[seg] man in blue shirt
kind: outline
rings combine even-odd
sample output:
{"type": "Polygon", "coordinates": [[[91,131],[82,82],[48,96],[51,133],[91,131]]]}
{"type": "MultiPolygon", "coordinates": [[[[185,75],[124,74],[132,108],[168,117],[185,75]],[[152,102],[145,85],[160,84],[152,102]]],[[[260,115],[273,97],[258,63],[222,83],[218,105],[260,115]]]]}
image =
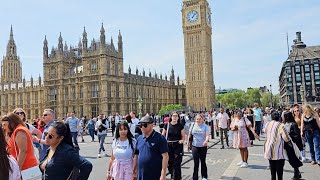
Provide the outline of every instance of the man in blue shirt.
{"type": "Polygon", "coordinates": [[[135,155],[133,161],[133,177],[137,177],[140,180],[166,180],[166,171],[168,163],[169,158],[168,153],[168,148],[167,143],[164,137],[159,133],[153,130],[153,119],[149,116],[144,116],[139,123],[139,125],[143,133],[143,134],[138,137],[135,151],[135,155]]]}
{"type": "Polygon", "coordinates": [[[263,125],[263,113],[258,103],[254,103],[253,113],[254,113],[255,120],[254,125],[255,131],[258,136],[260,136],[261,128],[262,123],[263,125]]]}
{"type": "Polygon", "coordinates": [[[51,109],[45,109],[42,116],[44,123],[46,124],[41,139],[39,139],[36,137],[33,138],[38,142],[39,142],[40,146],[40,150],[39,157],[40,163],[43,160],[47,152],[47,150],[49,147],[49,146],[45,144],[45,139],[47,132],[49,128],[55,121],[54,122],[55,115],[53,110],[51,109]]]}
{"type": "Polygon", "coordinates": [[[80,120],[79,119],[75,117],[75,113],[73,112],[70,113],[71,117],[68,117],[65,122],[67,124],[69,124],[70,131],[73,139],[73,143],[77,146],[78,146],[78,142],[77,140],[78,136],[78,132],[80,128],[79,124],[80,122],[80,120]]]}

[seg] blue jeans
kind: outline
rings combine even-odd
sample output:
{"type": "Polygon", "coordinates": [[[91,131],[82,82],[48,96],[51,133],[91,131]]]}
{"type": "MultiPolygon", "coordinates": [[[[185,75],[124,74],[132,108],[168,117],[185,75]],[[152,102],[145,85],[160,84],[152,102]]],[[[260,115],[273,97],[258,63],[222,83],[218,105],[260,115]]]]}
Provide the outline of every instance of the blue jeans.
{"type": "Polygon", "coordinates": [[[320,137],[319,130],[314,130],[316,131],[305,131],[306,140],[307,140],[309,146],[311,158],[312,161],[317,161],[317,163],[320,163],[320,137]]]}
{"type": "Polygon", "coordinates": [[[89,129],[89,135],[91,136],[92,140],[93,142],[94,140],[94,131],[96,130],[92,129],[89,129]]]}
{"type": "Polygon", "coordinates": [[[103,135],[98,135],[99,145],[100,143],[99,151],[99,155],[102,149],[103,152],[104,151],[105,151],[104,145],[106,134],[101,134],[103,135]]]}
{"type": "Polygon", "coordinates": [[[78,132],[71,132],[72,137],[73,139],[73,143],[78,146],[78,141],[77,140],[78,136],[78,132]]]}

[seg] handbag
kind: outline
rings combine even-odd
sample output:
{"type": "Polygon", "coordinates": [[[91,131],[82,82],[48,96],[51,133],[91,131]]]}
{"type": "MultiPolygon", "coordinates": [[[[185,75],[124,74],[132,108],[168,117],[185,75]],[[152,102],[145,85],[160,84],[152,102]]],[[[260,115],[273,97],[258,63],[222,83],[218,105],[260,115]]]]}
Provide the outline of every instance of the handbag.
{"type": "Polygon", "coordinates": [[[191,150],[192,148],[193,136],[192,132],[194,125],[194,123],[192,123],[189,134],[189,140],[188,138],[189,144],[188,149],[191,150]]]}
{"type": "MultiPolygon", "coordinates": [[[[21,171],[21,175],[23,180],[41,180],[42,178],[42,172],[41,172],[39,167],[38,166],[38,165],[35,166],[21,171]]],[[[18,157],[17,154],[16,144],[14,141],[14,146],[16,154],[16,157],[18,157]]],[[[38,150],[33,146],[34,155],[37,151],[35,153],[35,149],[38,150]]],[[[37,160],[39,161],[38,158],[37,160]]]]}

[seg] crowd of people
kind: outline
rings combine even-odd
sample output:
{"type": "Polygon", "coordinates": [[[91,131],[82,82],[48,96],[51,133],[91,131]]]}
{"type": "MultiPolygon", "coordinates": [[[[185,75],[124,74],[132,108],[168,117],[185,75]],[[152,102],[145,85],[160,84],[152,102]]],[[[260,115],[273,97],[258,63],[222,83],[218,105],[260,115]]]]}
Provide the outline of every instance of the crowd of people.
{"type": "Polygon", "coordinates": [[[90,135],[92,143],[97,136],[99,144],[97,158],[107,156],[111,158],[106,166],[106,179],[125,180],[137,179],[142,180],[166,180],[167,171],[171,175],[171,179],[178,180],[182,179],[181,163],[185,152],[191,151],[194,163],[193,172],[193,179],[197,180],[199,176],[199,167],[201,167],[201,180],[208,180],[208,171],[206,161],[210,132],[213,128],[220,137],[221,149],[230,148],[238,149],[242,159],[237,165],[242,168],[247,168],[249,155],[248,147],[254,146],[254,141],[265,137],[264,156],[269,162],[269,167],[271,174],[271,179],[282,179],[285,160],[288,160],[294,171],[293,179],[301,179],[301,173],[299,169],[304,163],[318,164],[320,167],[320,136],[319,132],[320,122],[318,112],[309,104],[302,108],[299,104],[286,109],[259,108],[259,104],[255,103],[252,108],[232,110],[221,108],[217,111],[193,113],[173,112],[163,118],[154,116],[148,114],[140,119],[136,117],[135,112],[131,112],[124,116],[118,114],[106,116],[102,112],[99,116],[88,119],[85,117],[78,119],[73,111],[64,118],[56,118],[53,110],[45,109],[41,117],[35,124],[27,122],[27,115],[23,109],[19,108],[1,117],[0,140],[0,175],[4,180],[29,179],[88,179],[93,167],[91,162],[79,155],[80,148],[78,142],[79,137],[84,141],[83,137],[86,133],[90,135]],[[107,155],[104,145],[108,132],[113,138],[111,149],[111,154],[107,155]],[[309,145],[311,159],[306,158],[306,148],[305,144],[309,145]],[[161,127],[160,132],[154,131],[154,125],[158,122],[161,127]]]}

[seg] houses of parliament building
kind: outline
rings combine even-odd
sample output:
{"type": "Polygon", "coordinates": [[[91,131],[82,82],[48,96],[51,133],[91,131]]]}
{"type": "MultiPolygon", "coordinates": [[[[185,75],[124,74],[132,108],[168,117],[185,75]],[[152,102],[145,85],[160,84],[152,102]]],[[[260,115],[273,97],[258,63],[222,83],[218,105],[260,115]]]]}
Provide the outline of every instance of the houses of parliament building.
{"type": "Polygon", "coordinates": [[[170,104],[180,104],[189,109],[197,111],[210,110],[213,106],[215,98],[215,87],[213,77],[212,40],[211,10],[207,0],[183,0],[182,9],[182,26],[184,38],[185,71],[186,83],[181,83],[179,77],[175,78],[173,67],[169,77],[154,73],[136,70],[132,72],[130,65],[126,74],[123,68],[123,55],[124,51],[122,37],[119,31],[117,48],[111,38],[110,43],[106,43],[105,28],[101,25],[99,40],[92,39],[89,43],[85,27],[82,36],[77,46],[69,46],[63,43],[61,32],[58,41],[58,46],[49,51],[46,36],[43,43],[43,80],[40,76],[36,81],[31,77],[29,82],[22,78],[22,67],[13,35],[12,26],[5,56],[1,63],[0,101],[1,105],[1,114],[5,114],[17,107],[22,107],[30,118],[39,117],[45,107],[55,110],[57,116],[63,116],[68,112],[75,111],[78,117],[83,116],[95,116],[100,113],[109,114],[119,113],[123,115],[131,111],[139,111],[138,102],[142,102],[142,113],[156,113],[164,106],[170,104]]]}
{"type": "Polygon", "coordinates": [[[111,37],[110,43],[106,43],[105,29],[102,24],[100,31],[100,36],[99,41],[93,40],[89,43],[85,28],[82,34],[82,39],[77,46],[68,46],[63,43],[63,39],[60,33],[58,46],[49,52],[47,39],[45,38],[43,44],[43,78],[39,76],[36,80],[32,78],[28,81],[22,78],[22,67],[20,59],[17,53],[17,47],[14,39],[12,27],[11,26],[10,37],[7,46],[6,53],[1,63],[1,75],[0,92],[1,114],[5,114],[17,107],[23,108],[28,115],[28,119],[33,118],[40,117],[45,108],[51,108],[56,112],[56,116],[64,117],[67,112],[75,111],[79,117],[86,116],[96,116],[100,113],[108,114],[125,114],[129,112],[138,110],[138,99],[142,99],[142,113],[152,112],[157,113],[164,105],[178,103],[186,106],[186,94],[185,85],[181,83],[178,76],[176,79],[173,68],[169,77],[156,74],[147,73],[143,70],[141,73],[137,68],[134,72],[129,68],[127,74],[123,70],[123,45],[122,36],[119,30],[117,49],[111,37]]]}

